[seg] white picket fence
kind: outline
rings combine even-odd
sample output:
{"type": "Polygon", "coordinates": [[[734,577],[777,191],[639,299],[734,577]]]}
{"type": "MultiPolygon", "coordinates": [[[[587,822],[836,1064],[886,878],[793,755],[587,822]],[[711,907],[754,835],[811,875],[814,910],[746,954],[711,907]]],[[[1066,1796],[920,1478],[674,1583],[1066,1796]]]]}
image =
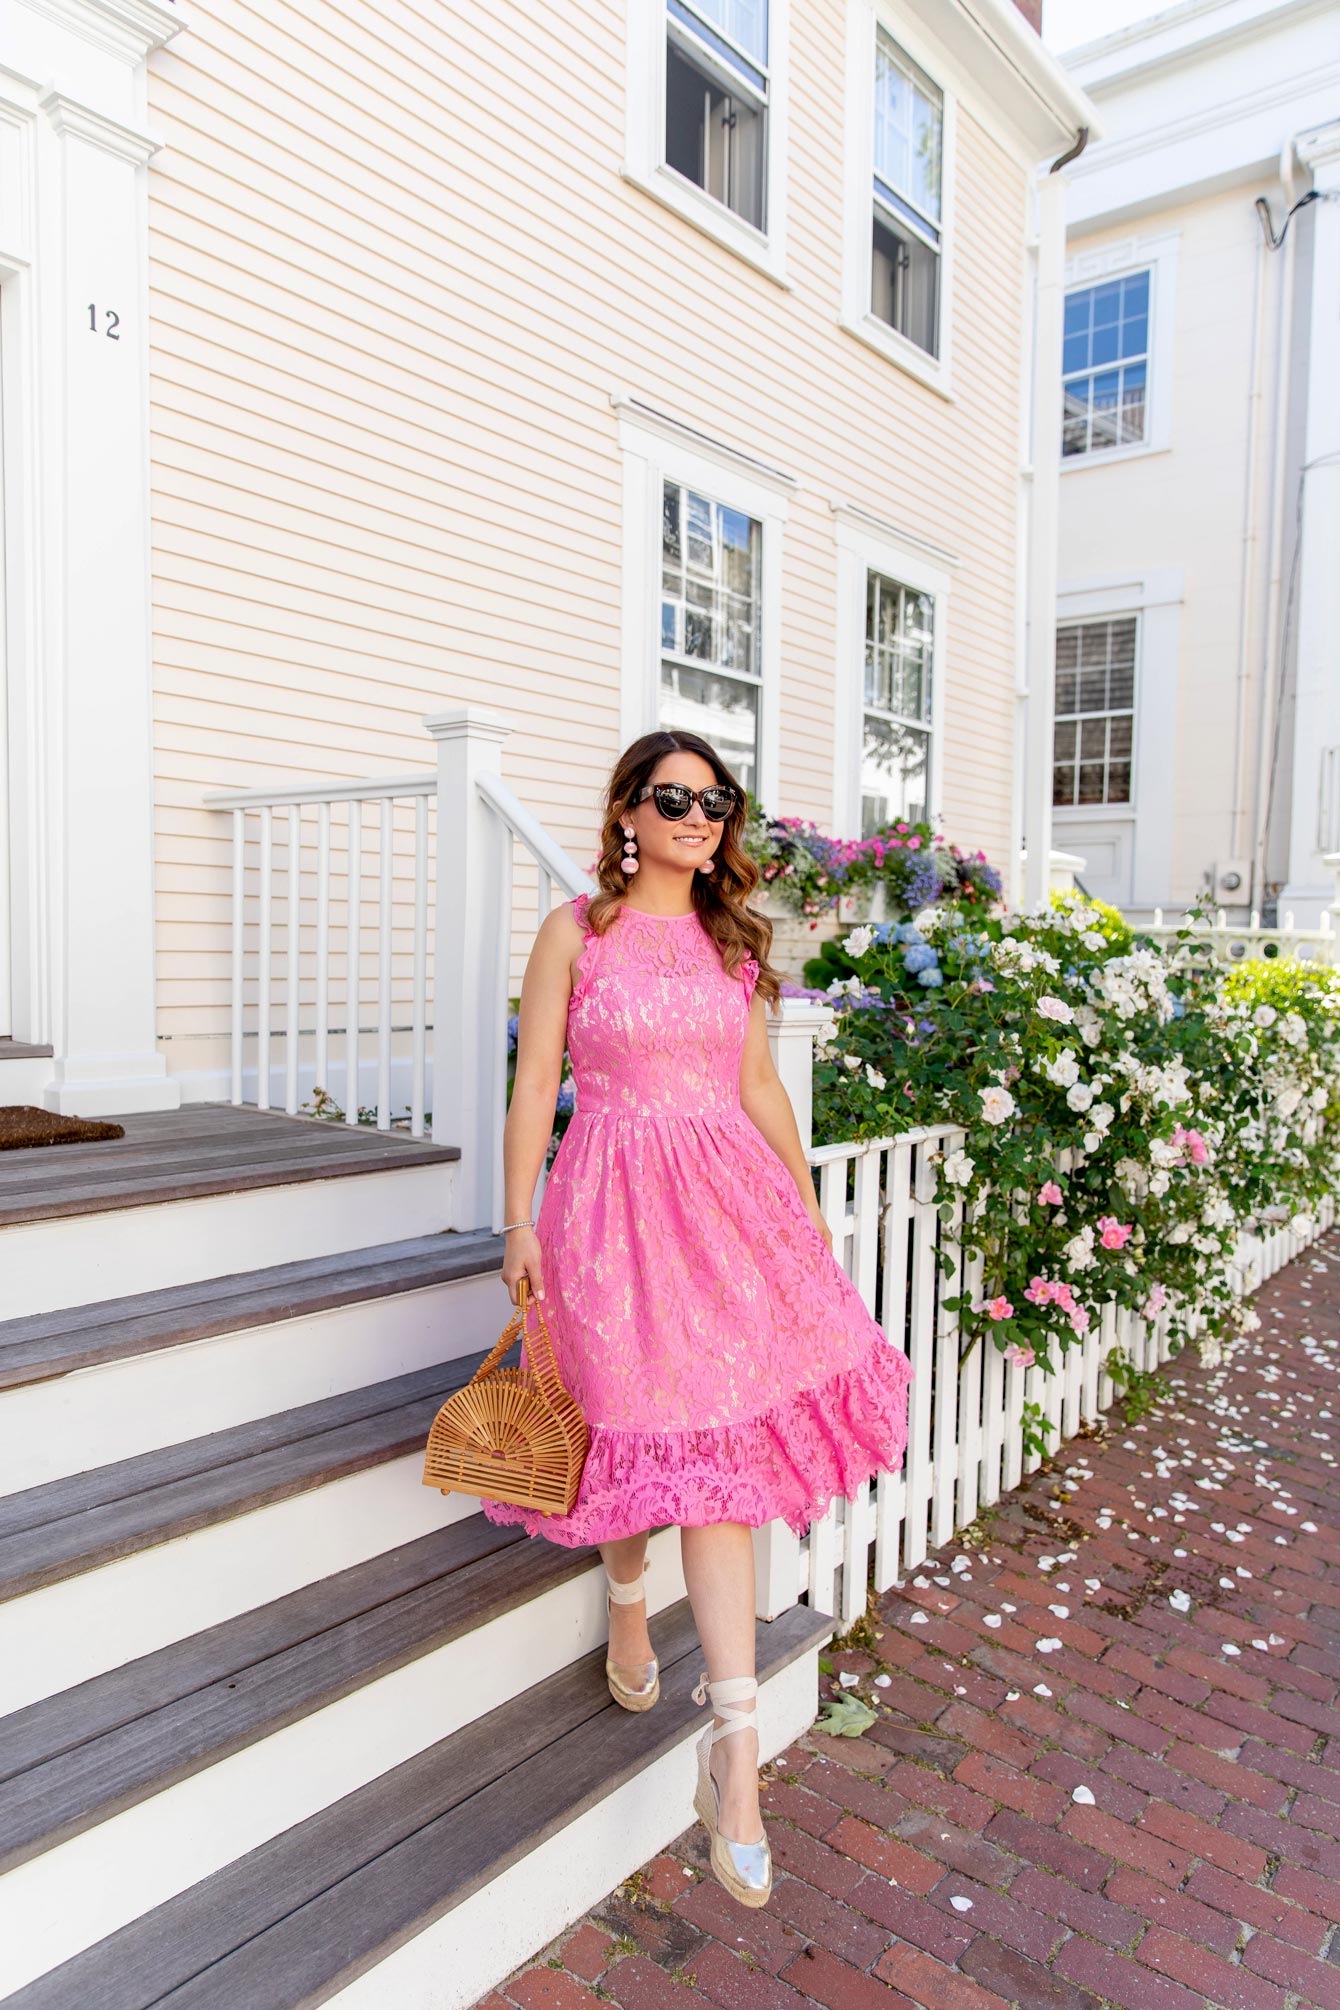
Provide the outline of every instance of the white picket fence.
{"type": "MultiPolygon", "coordinates": [[[[964,1261],[956,1242],[963,1221],[960,1201],[949,1225],[939,1218],[937,1161],[963,1142],[963,1132],[941,1126],[866,1143],[845,1143],[811,1150],[810,1161],[819,1171],[821,1207],[833,1234],[835,1252],[892,1343],[906,1349],[913,1370],[907,1455],[900,1473],[880,1473],[850,1501],[840,1500],[800,1538],[776,1521],[756,1538],[758,1610],[769,1619],[805,1597],[815,1609],[833,1613],[838,1631],[848,1629],[866,1609],[872,1549],[874,1590],[882,1593],[1038,1467],[1044,1454],[1024,1455],[1021,1426],[1024,1403],[1035,1403],[1054,1427],[1046,1443],[1049,1458],[1108,1409],[1116,1392],[1103,1364],[1116,1346],[1137,1369],[1148,1370],[1171,1357],[1166,1316],[1150,1322],[1108,1302],[1081,1343],[1069,1349],[1055,1374],[1011,1366],[994,1344],[980,1340],[962,1357],[959,1318],[944,1307],[943,1299],[980,1293],[978,1266],[964,1261]]],[[[1241,1242],[1233,1265],[1239,1290],[1250,1294],[1334,1222],[1335,1206],[1327,1203],[1307,1238],[1284,1226],[1241,1242]]]]}
{"type": "Polygon", "coordinates": [[[1293,958],[1331,966],[1340,954],[1340,939],[1329,911],[1322,911],[1317,928],[1297,927],[1293,912],[1287,912],[1276,927],[1262,926],[1259,913],[1252,911],[1247,925],[1232,924],[1224,910],[1217,910],[1213,923],[1166,917],[1163,910],[1155,908],[1152,925],[1135,924],[1138,933],[1165,948],[1172,947],[1182,929],[1192,928],[1191,955],[1227,963],[1293,958]]]}

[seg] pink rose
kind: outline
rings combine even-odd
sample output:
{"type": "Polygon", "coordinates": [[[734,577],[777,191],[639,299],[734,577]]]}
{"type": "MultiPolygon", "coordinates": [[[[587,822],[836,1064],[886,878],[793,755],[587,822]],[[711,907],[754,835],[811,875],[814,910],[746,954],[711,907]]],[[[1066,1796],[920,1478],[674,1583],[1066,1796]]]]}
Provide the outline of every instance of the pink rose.
{"type": "Polygon", "coordinates": [[[1034,1366],[1036,1358],[1034,1349],[1013,1342],[1004,1349],[1004,1360],[1011,1365],[1021,1370],[1034,1366]]]}
{"type": "Polygon", "coordinates": [[[1088,1309],[1081,1305],[1075,1304],[1068,1308],[1069,1320],[1073,1331],[1079,1336],[1083,1336],[1089,1329],[1091,1322],[1091,1315],[1088,1309]]]}
{"type": "Polygon", "coordinates": [[[1072,1288],[1068,1282],[1059,1282],[1052,1285],[1051,1294],[1053,1301],[1067,1314],[1073,1313],[1075,1302],[1072,1288]]]}
{"type": "Polygon", "coordinates": [[[1123,1225],[1117,1222],[1116,1217],[1106,1216],[1099,1219],[1100,1240],[1103,1247],[1112,1250],[1120,1250],[1125,1247],[1133,1232],[1133,1225],[1123,1225]]]}
{"type": "Polygon", "coordinates": [[[1161,1283],[1157,1283],[1151,1288],[1143,1309],[1144,1317],[1154,1317],[1163,1309],[1167,1302],[1167,1290],[1161,1283]]]}
{"type": "Polygon", "coordinates": [[[1010,1319],[1014,1313],[1014,1307],[1003,1294],[986,1303],[984,1308],[988,1315],[993,1321],[998,1322],[1010,1319]]]}
{"type": "Polygon", "coordinates": [[[1039,1203],[1050,1206],[1059,1206],[1063,1204],[1064,1196],[1058,1184],[1053,1180],[1049,1180],[1039,1190],[1038,1199],[1039,1203]]]}
{"type": "Polygon", "coordinates": [[[1037,1306],[1043,1306],[1051,1301],[1054,1291],[1053,1285],[1040,1276],[1034,1276],[1024,1294],[1027,1300],[1037,1306]]]}

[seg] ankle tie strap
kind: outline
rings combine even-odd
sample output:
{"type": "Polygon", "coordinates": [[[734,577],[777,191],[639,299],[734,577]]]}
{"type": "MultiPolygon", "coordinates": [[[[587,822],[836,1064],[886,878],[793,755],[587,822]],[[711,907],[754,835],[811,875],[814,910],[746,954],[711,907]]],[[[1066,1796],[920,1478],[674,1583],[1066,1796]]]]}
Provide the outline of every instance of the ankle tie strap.
{"type": "MultiPolygon", "coordinates": [[[[629,1604],[641,1602],[645,1597],[645,1590],[640,1576],[631,1582],[620,1581],[612,1577],[606,1567],[607,1588],[610,1599],[614,1604],[629,1604]]],[[[649,1558],[643,1564],[643,1574],[649,1567],[649,1558]]]]}
{"type": "Polygon", "coordinates": [[[712,1729],[712,1743],[733,1732],[757,1729],[756,1712],[735,1707],[756,1699],[758,1687],[756,1677],[731,1677],[709,1682],[705,1668],[692,1692],[693,1701],[700,1705],[707,1703],[709,1693],[714,1713],[724,1721],[712,1729]]]}

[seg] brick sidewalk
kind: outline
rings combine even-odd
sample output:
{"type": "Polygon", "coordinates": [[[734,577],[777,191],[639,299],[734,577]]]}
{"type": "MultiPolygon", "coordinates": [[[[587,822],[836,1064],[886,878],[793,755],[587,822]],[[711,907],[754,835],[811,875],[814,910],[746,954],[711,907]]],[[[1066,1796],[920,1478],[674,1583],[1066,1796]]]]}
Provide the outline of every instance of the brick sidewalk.
{"type": "Polygon", "coordinates": [[[1064,1448],[1055,1473],[1042,1474],[880,1604],[869,1651],[842,1651],[833,1662],[881,1715],[859,1740],[808,1735],[767,1769],[764,1805],[776,1865],[773,1897],[763,1913],[738,1908],[704,1870],[700,1830],[692,1830],[488,1998],[481,2010],[594,2010],[596,1998],[634,2010],[802,2010],[807,2002],[838,2010],[1095,2010],[1104,2003],[1134,2010],[1340,2010],[1340,1647],[1340,1472],[1332,1445],[1340,1392],[1340,1237],[1334,1236],[1279,1275],[1257,1299],[1263,1331],[1223,1370],[1171,1365],[1166,1402],[1143,1423],[1064,1448]]]}

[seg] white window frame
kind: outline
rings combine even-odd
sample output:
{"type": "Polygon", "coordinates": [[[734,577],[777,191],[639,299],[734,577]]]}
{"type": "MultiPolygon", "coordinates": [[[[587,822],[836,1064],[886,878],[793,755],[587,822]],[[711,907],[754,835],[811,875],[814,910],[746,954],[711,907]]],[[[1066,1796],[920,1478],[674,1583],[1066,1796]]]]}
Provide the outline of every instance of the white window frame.
{"type": "Polygon", "coordinates": [[[622,393],[612,400],[619,415],[623,471],[622,620],[620,720],[622,745],[657,727],[660,707],[662,494],[665,481],[677,482],[757,520],[762,526],[760,581],[758,798],[772,810],[778,801],[779,778],[782,594],[785,531],[789,496],[798,486],[795,477],[622,393]]]}
{"type": "Polygon", "coordinates": [[[836,649],[834,697],[833,831],[841,837],[860,835],[867,577],[871,571],[931,597],[934,605],[931,668],[930,746],[927,781],[927,818],[936,825],[941,819],[946,708],[946,690],[953,556],[853,505],[834,501],[837,572],[836,649]]]}
{"type": "MultiPolygon", "coordinates": [[[[1063,629],[1079,628],[1130,620],[1135,624],[1131,703],[1129,707],[1115,707],[1098,714],[1058,713],[1053,692],[1053,755],[1051,765],[1054,791],[1055,747],[1055,726],[1064,720],[1074,724],[1086,718],[1108,719],[1129,714],[1131,721],[1131,749],[1127,758],[1130,774],[1128,798],[1100,803],[1056,803],[1053,794],[1052,815],[1072,812],[1085,818],[1114,816],[1125,821],[1133,816],[1139,787],[1139,748],[1137,742],[1141,692],[1141,663],[1144,629],[1143,610],[1127,609],[1103,614],[1063,612],[1059,608],[1053,635],[1063,629]]],[[[1105,785],[1110,764],[1105,757],[1103,762],[1105,785]]]]}
{"type": "Polygon", "coordinates": [[[627,0],[627,63],[624,178],[781,285],[786,286],[789,6],[791,0],[769,0],[768,105],[764,186],[765,228],[761,231],[668,165],[665,158],[667,0],[627,0]]]}
{"type": "Polygon", "coordinates": [[[893,0],[847,0],[846,141],[844,172],[844,243],[841,326],[892,363],[948,399],[952,397],[952,349],[955,260],[955,180],[958,96],[951,64],[893,0]],[[875,54],[879,28],[940,90],[943,103],[938,328],[939,356],[934,358],[873,313],[871,280],[873,204],[875,54]]]}
{"type": "MultiPolygon", "coordinates": [[[[1171,443],[1172,391],[1176,321],[1176,289],[1180,233],[1172,232],[1146,238],[1132,237],[1088,251],[1078,250],[1066,261],[1065,294],[1148,270],[1150,278],[1146,392],[1146,435],[1144,440],[1089,450],[1082,454],[1060,457],[1062,475],[1170,450],[1171,443]]],[[[1061,399],[1062,387],[1058,382],[1054,394],[1061,399]]]]}

